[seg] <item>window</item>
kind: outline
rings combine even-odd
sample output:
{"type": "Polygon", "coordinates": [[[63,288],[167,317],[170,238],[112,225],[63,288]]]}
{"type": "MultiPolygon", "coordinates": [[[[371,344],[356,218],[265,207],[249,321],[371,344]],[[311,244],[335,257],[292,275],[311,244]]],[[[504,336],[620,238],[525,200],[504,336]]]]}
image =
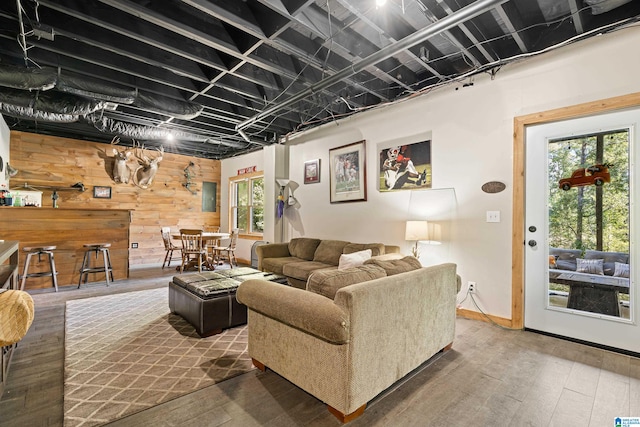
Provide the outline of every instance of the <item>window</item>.
{"type": "Polygon", "coordinates": [[[230,219],[230,229],[236,228],[240,228],[240,234],[249,235],[255,235],[261,238],[264,228],[264,176],[262,172],[255,172],[230,178],[229,204],[230,208],[229,221],[230,219]]]}

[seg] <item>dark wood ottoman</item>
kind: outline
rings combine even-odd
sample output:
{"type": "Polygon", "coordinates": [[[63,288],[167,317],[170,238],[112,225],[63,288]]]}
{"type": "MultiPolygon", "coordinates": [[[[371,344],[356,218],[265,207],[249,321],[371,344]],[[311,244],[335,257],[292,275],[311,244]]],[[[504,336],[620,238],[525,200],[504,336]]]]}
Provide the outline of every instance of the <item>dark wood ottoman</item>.
{"type": "Polygon", "coordinates": [[[286,283],[286,278],[272,273],[264,273],[252,268],[243,267],[234,269],[175,276],[169,284],[169,307],[172,313],[180,315],[192,325],[201,337],[209,336],[221,333],[223,329],[246,324],[247,320],[247,310],[245,306],[237,302],[235,297],[237,288],[243,281],[251,279],[258,279],[274,281],[280,283],[286,283]]]}

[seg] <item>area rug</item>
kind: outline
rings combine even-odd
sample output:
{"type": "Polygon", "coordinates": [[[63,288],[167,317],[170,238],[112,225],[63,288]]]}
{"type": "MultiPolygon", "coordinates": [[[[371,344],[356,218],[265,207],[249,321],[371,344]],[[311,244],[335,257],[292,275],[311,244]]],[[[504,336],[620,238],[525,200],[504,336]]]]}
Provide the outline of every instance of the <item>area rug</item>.
{"type": "Polygon", "coordinates": [[[72,301],[67,302],[65,333],[64,425],[68,427],[101,425],[241,374],[253,369],[247,350],[247,335],[246,326],[229,329],[218,335],[200,339],[193,327],[178,315],[171,314],[168,307],[168,289],[162,288],[72,301]]]}

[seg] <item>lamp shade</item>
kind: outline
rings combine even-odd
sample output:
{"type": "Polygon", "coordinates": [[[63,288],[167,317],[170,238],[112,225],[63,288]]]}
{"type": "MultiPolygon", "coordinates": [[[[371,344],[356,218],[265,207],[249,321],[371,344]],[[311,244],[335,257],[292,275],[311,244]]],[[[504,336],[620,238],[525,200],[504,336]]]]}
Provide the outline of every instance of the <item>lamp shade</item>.
{"type": "Polygon", "coordinates": [[[441,244],[441,228],[440,224],[437,224],[426,221],[406,221],[405,240],[412,241],[421,241],[430,244],[441,244]]]}
{"type": "Polygon", "coordinates": [[[429,222],[428,225],[429,231],[429,235],[428,239],[425,239],[424,242],[431,245],[440,245],[442,240],[441,225],[439,224],[429,222]]]}
{"type": "Polygon", "coordinates": [[[405,236],[405,240],[414,241],[429,240],[429,225],[427,221],[407,221],[406,224],[405,236]]]}

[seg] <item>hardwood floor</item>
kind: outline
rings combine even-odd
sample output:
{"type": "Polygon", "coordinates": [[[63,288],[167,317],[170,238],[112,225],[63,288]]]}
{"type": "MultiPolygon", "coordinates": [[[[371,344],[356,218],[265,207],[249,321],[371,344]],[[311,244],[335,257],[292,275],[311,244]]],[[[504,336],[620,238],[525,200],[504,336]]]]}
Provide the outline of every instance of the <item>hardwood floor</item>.
{"type": "MultiPolygon", "coordinates": [[[[348,425],[355,426],[611,426],[615,416],[640,416],[640,360],[635,358],[529,332],[504,330],[488,323],[458,318],[456,337],[452,350],[435,357],[369,403],[364,415],[348,425]]],[[[6,390],[0,400],[0,426],[62,426],[63,408],[64,321],[66,300],[166,286],[175,270],[157,268],[133,271],[130,279],[116,282],[108,288],[103,284],[89,284],[78,290],[73,287],[63,287],[57,294],[50,292],[33,294],[37,312],[34,323],[14,354],[6,390]]],[[[337,426],[341,425],[327,410],[325,405],[272,372],[256,370],[113,422],[109,426],[243,426],[337,426]]]]}

